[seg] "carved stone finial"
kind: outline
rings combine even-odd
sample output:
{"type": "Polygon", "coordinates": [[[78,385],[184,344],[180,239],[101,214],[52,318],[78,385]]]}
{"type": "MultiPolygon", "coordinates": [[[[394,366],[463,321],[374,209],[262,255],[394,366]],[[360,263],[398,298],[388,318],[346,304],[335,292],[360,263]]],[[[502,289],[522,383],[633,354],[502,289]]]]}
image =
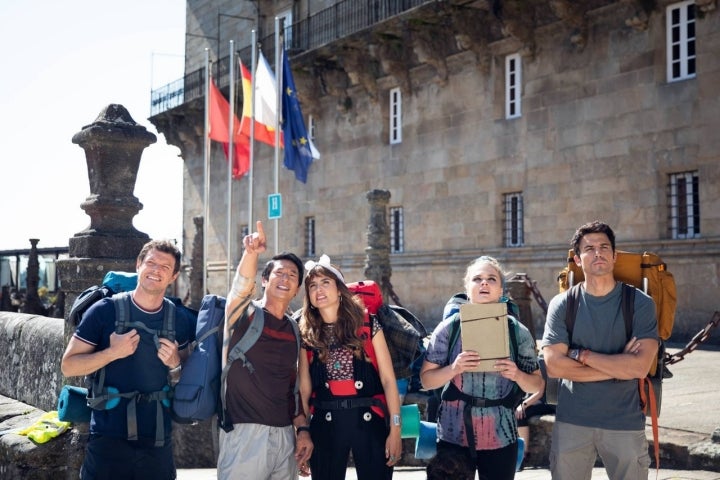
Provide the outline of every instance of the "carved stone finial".
{"type": "Polygon", "coordinates": [[[104,109],[92,124],[84,126],[82,130],[73,136],[72,141],[85,150],[90,190],[90,196],[80,206],[91,218],[90,226],[70,239],[69,246],[70,255],[76,257],[109,258],[133,258],[148,239],[148,235],[136,230],[132,223],[133,218],[143,206],[133,194],[142,152],[149,145],[156,141],[156,136],[134,121],[127,110],[121,105],[111,104],[104,109]]]}

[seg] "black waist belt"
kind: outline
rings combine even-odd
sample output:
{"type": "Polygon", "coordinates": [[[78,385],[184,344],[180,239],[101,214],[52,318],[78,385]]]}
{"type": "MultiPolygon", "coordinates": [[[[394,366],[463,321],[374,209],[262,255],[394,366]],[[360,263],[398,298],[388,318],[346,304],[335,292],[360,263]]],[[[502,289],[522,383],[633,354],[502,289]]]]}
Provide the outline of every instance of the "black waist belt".
{"type": "Polygon", "coordinates": [[[443,392],[441,396],[442,400],[451,401],[461,400],[471,407],[487,407],[504,406],[511,409],[514,409],[516,405],[516,396],[514,391],[513,391],[504,397],[499,399],[488,399],[479,397],[475,397],[459,390],[454,383],[450,382],[447,388],[443,392]]]}
{"type": "Polygon", "coordinates": [[[382,401],[375,398],[361,397],[363,398],[352,398],[333,400],[321,400],[323,401],[313,400],[312,404],[316,409],[327,410],[337,410],[359,408],[364,408],[374,406],[382,406],[382,401]]]}

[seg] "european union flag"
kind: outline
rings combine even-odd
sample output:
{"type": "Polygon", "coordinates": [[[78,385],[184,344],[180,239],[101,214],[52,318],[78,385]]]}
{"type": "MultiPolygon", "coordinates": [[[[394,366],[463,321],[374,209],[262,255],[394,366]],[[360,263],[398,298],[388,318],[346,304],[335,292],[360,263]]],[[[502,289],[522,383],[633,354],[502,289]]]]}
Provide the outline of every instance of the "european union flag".
{"type": "Polygon", "coordinates": [[[314,159],[319,159],[320,155],[309,138],[307,132],[302,113],[296,93],[295,84],[289,64],[286,51],[283,49],[282,106],[282,125],[284,137],[284,165],[289,169],[294,171],[296,178],[306,184],[308,170],[314,159]]]}

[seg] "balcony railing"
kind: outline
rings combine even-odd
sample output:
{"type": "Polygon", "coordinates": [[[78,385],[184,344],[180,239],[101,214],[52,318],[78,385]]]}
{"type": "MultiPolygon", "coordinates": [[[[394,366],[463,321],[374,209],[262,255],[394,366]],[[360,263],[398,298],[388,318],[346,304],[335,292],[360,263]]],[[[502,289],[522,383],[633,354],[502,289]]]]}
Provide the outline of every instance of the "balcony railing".
{"type": "MultiPolygon", "coordinates": [[[[378,23],[422,5],[435,3],[441,0],[343,0],[309,17],[284,28],[285,44],[289,51],[296,53],[312,50],[370,27],[378,23]]],[[[204,95],[205,75],[204,68],[201,68],[184,76],[184,77],[151,92],[151,116],[157,115],[204,95]]],[[[229,55],[212,64],[213,77],[221,89],[229,84],[229,55]]],[[[263,54],[272,65],[274,61],[274,34],[261,39],[260,43],[263,54]]],[[[240,58],[249,66],[251,55],[251,45],[239,51],[240,58]]]]}

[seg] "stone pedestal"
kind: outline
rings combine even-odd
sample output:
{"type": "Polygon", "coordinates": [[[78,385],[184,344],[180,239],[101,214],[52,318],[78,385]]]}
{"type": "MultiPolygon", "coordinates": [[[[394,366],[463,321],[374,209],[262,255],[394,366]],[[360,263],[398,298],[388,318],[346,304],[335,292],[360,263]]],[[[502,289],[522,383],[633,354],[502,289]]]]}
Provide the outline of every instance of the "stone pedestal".
{"type": "Polygon", "coordinates": [[[77,325],[68,325],[68,314],[79,293],[91,286],[101,283],[106,273],[111,270],[134,271],[137,256],[143,246],[149,239],[148,235],[135,229],[131,221],[143,206],[133,194],[142,152],[149,145],[156,141],[156,136],[135,122],[122,105],[109,105],[100,114],[95,121],[73,136],[72,141],[85,150],[90,188],[90,194],[80,207],[91,217],[90,225],[84,230],[74,235],[69,241],[70,258],[58,260],[57,265],[62,290],[66,293],[65,328],[66,343],[77,325]]]}
{"type": "Polygon", "coordinates": [[[523,273],[518,273],[506,282],[508,295],[519,308],[520,314],[519,321],[528,328],[533,338],[537,340],[535,333],[535,329],[532,315],[531,302],[531,291],[527,284],[527,275],[523,273]]]}
{"type": "Polygon", "coordinates": [[[386,211],[391,195],[388,190],[375,189],[367,192],[366,197],[370,206],[370,215],[367,233],[367,241],[365,266],[364,270],[365,278],[375,281],[380,287],[386,304],[395,295],[390,284],[391,268],[389,256],[390,246],[389,230],[386,211]]]}

